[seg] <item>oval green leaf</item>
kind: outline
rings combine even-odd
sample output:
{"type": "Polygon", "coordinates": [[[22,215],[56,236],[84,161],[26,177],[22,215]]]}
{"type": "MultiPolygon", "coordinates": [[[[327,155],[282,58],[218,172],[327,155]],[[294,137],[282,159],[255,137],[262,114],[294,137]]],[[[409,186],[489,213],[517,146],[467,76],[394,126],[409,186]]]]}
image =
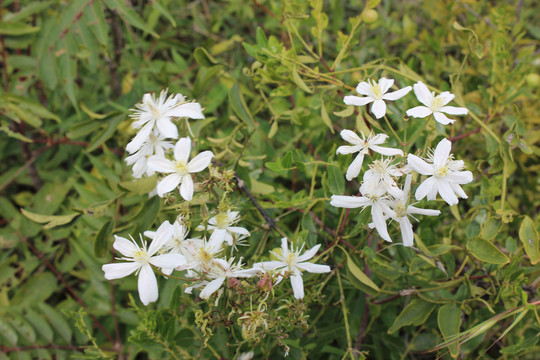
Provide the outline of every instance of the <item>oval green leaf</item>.
{"type": "Polygon", "coordinates": [[[494,245],[490,242],[480,238],[476,237],[471,239],[467,243],[466,248],[473,256],[482,261],[493,264],[499,264],[499,265],[508,263],[509,261],[508,257],[504,254],[494,245]]]}
{"type": "Polygon", "coordinates": [[[537,264],[540,260],[540,243],[539,234],[532,219],[528,216],[525,216],[521,224],[519,231],[519,237],[524,247],[524,249],[530,260],[533,265],[537,264]]]}

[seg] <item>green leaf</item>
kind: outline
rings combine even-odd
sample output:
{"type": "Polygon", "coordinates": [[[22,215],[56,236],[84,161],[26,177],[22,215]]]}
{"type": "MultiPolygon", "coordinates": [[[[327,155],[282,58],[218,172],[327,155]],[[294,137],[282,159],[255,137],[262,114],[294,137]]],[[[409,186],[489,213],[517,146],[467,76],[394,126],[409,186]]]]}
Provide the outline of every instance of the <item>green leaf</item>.
{"type": "Polygon", "coordinates": [[[36,313],[33,309],[28,309],[25,314],[25,317],[28,321],[47,342],[52,343],[54,336],[53,330],[44,318],[43,315],[36,313]]]}
{"type": "Polygon", "coordinates": [[[202,47],[197,47],[194,51],[193,55],[198,64],[202,66],[210,68],[211,67],[219,64],[219,60],[218,62],[212,55],[210,55],[206,49],[202,47]]]}
{"type": "Polygon", "coordinates": [[[25,35],[37,32],[41,29],[40,28],[21,23],[13,23],[4,21],[0,21],[0,35],[16,36],[25,35]]]}
{"type": "Polygon", "coordinates": [[[519,231],[519,237],[524,247],[524,249],[530,260],[533,265],[536,265],[540,260],[540,241],[539,234],[532,219],[528,216],[524,216],[524,218],[521,224],[519,231]]]}
{"type": "Polygon", "coordinates": [[[171,14],[159,1],[153,1],[152,4],[154,7],[155,8],[169,21],[174,28],[176,27],[176,23],[173,16],[171,14]]]}
{"type": "Polygon", "coordinates": [[[36,334],[33,328],[26,319],[16,312],[12,312],[10,315],[12,317],[9,322],[18,333],[26,340],[31,343],[35,343],[36,338],[36,334]]]}
{"type": "Polygon", "coordinates": [[[346,255],[347,259],[347,268],[351,276],[353,277],[361,283],[361,285],[353,281],[352,282],[353,285],[363,291],[373,296],[378,295],[380,289],[356,264],[351,258],[348,253],[345,249],[340,247],[346,255]]]}
{"type": "Polygon", "coordinates": [[[307,86],[307,85],[299,75],[298,72],[296,65],[295,63],[292,68],[292,77],[294,82],[299,88],[308,93],[311,94],[313,93],[313,90],[307,86]]]}
{"type": "Polygon", "coordinates": [[[86,152],[91,152],[95,150],[114,135],[119,124],[126,118],[124,114],[118,115],[105,120],[106,124],[107,124],[104,130],[103,130],[94,137],[86,149],[86,152]]]}
{"type": "Polygon", "coordinates": [[[64,317],[59,311],[45,303],[38,303],[37,307],[45,316],[51,325],[67,344],[71,344],[70,343],[72,336],[72,331],[67,321],[64,317]]]}
{"type": "Polygon", "coordinates": [[[324,103],[324,99],[321,94],[321,117],[323,121],[329,128],[332,134],[334,134],[334,130],[332,122],[329,116],[325,106],[324,103]]]}
{"type": "Polygon", "coordinates": [[[103,257],[110,252],[109,246],[109,242],[108,240],[112,235],[114,228],[114,219],[111,219],[105,223],[100,229],[97,234],[95,239],[94,248],[95,255],[98,257],[103,257]]]}
{"type": "Polygon", "coordinates": [[[493,239],[498,233],[500,229],[501,224],[500,221],[495,218],[491,218],[484,222],[482,226],[481,235],[484,239],[489,240],[493,239]]]}
{"type": "Polygon", "coordinates": [[[354,112],[355,108],[351,105],[352,106],[348,106],[343,110],[339,111],[335,111],[333,114],[336,116],[341,117],[346,117],[351,116],[354,112]]]}
{"type": "Polygon", "coordinates": [[[508,257],[504,254],[494,245],[490,242],[478,237],[476,237],[469,240],[466,245],[467,250],[471,252],[472,255],[481,261],[493,264],[505,264],[509,262],[508,257]]]}
{"type": "Polygon", "coordinates": [[[154,196],[147,200],[140,210],[131,221],[136,224],[135,230],[135,234],[143,233],[144,231],[148,230],[154,221],[159,211],[161,204],[159,196],[154,196]]]}
{"type": "Polygon", "coordinates": [[[229,102],[233,110],[236,114],[247,126],[249,130],[253,130],[255,126],[253,117],[247,106],[242,94],[240,90],[239,84],[236,82],[229,92],[229,102]]]}
{"type": "Polygon", "coordinates": [[[391,327],[388,331],[388,334],[392,334],[404,326],[413,325],[418,326],[424,323],[427,319],[435,307],[435,305],[420,299],[414,299],[409,303],[396,319],[391,327]]]}
{"type": "Polygon", "coordinates": [[[6,14],[3,19],[4,21],[15,22],[28,19],[32,15],[41,11],[48,8],[54,1],[40,1],[38,2],[32,2],[28,5],[21,8],[18,12],[6,14]]]}
{"type": "MultiPolygon", "coordinates": [[[[446,342],[447,340],[455,338],[459,331],[461,324],[462,311],[455,303],[449,303],[451,304],[446,304],[439,308],[438,315],[438,325],[441,332],[446,342]]],[[[459,342],[457,341],[448,345],[451,354],[455,359],[459,354],[459,342]]]]}
{"type": "Polygon", "coordinates": [[[344,194],[345,188],[345,180],[341,170],[339,167],[333,165],[329,165],[327,169],[328,171],[328,183],[330,192],[335,195],[339,195],[344,194]]]}
{"type": "Polygon", "coordinates": [[[81,214],[75,213],[64,215],[43,215],[31,212],[25,209],[21,209],[22,214],[29,219],[38,223],[45,224],[43,229],[48,229],[66,224],[72,221],[76,217],[81,214]]]}
{"type": "Polygon", "coordinates": [[[140,194],[147,194],[154,190],[157,184],[157,175],[149,177],[143,177],[139,179],[132,181],[126,181],[119,183],[121,187],[133,193],[140,194]]]}
{"type": "Polygon", "coordinates": [[[132,8],[127,6],[123,0],[105,0],[107,7],[112,10],[118,12],[119,16],[123,18],[126,22],[135,27],[148,33],[154,37],[159,38],[160,36],[149,27],[147,25],[132,8]]]}
{"type": "MultiPolygon", "coordinates": [[[[0,319],[0,337],[6,340],[10,345],[14,346],[17,344],[18,338],[18,337],[15,331],[7,322],[2,319],[0,319]]],[[[4,341],[0,341],[1,344],[4,341]]]]}

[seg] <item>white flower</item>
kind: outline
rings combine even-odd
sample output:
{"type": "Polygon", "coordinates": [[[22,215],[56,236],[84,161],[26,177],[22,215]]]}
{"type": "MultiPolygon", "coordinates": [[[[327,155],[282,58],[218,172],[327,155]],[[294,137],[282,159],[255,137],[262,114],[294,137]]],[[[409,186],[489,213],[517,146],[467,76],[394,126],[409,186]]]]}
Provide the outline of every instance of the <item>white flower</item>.
{"type": "MultiPolygon", "coordinates": [[[[174,254],[178,254],[185,255],[183,250],[186,246],[186,238],[189,231],[182,223],[182,219],[180,218],[175,221],[171,226],[171,234],[169,239],[162,247],[160,252],[165,253],[174,254]]],[[[145,231],[144,234],[147,237],[154,239],[157,232],[151,231],[145,231]]],[[[162,269],[162,273],[169,275],[175,270],[171,268],[169,269],[162,269]]]]}
{"type": "Polygon", "coordinates": [[[394,160],[390,158],[383,159],[373,161],[373,163],[369,165],[370,169],[365,172],[363,178],[363,183],[359,190],[363,194],[376,187],[380,184],[384,187],[389,194],[393,196],[402,196],[402,190],[397,185],[393,177],[401,177],[405,172],[405,170],[396,168],[396,165],[390,163],[394,160]]]}
{"type": "Polygon", "coordinates": [[[186,259],[186,264],[176,268],[176,270],[191,270],[204,273],[208,273],[212,266],[213,262],[221,252],[223,248],[223,240],[215,238],[208,241],[199,239],[189,239],[184,241],[181,250],[186,259]]]}
{"type": "Polygon", "coordinates": [[[138,133],[125,148],[130,153],[136,152],[148,138],[154,129],[163,136],[167,138],[178,138],[178,129],[172,122],[172,117],[184,117],[194,119],[204,119],[200,104],[195,102],[185,102],[185,98],[180,94],[167,96],[167,90],[162,90],[158,99],[156,99],[154,94],[148,93],[144,95],[141,103],[135,105],[136,108],[131,116],[135,121],[131,126],[136,129],[141,129],[138,133]]]}
{"type": "Polygon", "coordinates": [[[437,96],[436,97],[434,92],[430,92],[426,85],[419,81],[418,83],[414,84],[414,91],[417,98],[424,106],[420,106],[409,109],[406,113],[409,116],[420,118],[424,118],[432,114],[434,115],[435,120],[444,125],[455,122],[455,120],[450,119],[443,114],[444,113],[452,115],[465,115],[469,112],[466,108],[449,106],[444,106],[447,104],[456,96],[446,91],[437,96]]]}
{"type": "Polygon", "coordinates": [[[155,171],[151,169],[147,166],[148,158],[153,155],[164,157],[165,155],[165,151],[174,148],[173,144],[169,141],[166,141],[164,136],[155,131],[150,134],[148,138],[137,152],[127,157],[125,160],[128,166],[133,165],[132,169],[134,178],[140,178],[144,174],[147,176],[151,176],[155,174],[155,171]]]}
{"type": "Polygon", "coordinates": [[[330,267],[325,265],[314,264],[306,261],[314,257],[320,247],[320,243],[301,255],[299,255],[302,250],[302,248],[294,250],[291,243],[290,251],[287,245],[287,238],[282,238],[281,243],[281,253],[271,252],[278,260],[276,261],[269,261],[256,263],[252,266],[255,268],[260,268],[266,271],[270,271],[282,269],[281,273],[290,272],[291,284],[293,289],[294,297],[301,300],[304,296],[303,280],[301,271],[307,271],[313,273],[323,273],[330,272],[330,267]]]}
{"type": "MultiPolygon", "coordinates": [[[[234,245],[234,240],[238,241],[239,240],[250,235],[249,231],[243,227],[233,226],[239,219],[239,212],[229,210],[226,212],[222,212],[208,220],[207,230],[212,231],[210,239],[219,238],[215,240],[225,241],[230,246],[234,245]]],[[[204,225],[199,225],[195,230],[204,231],[204,225]]]]}
{"type": "Polygon", "coordinates": [[[208,167],[214,155],[211,151],[205,151],[200,153],[188,162],[189,157],[191,150],[191,139],[187,137],[179,140],[176,144],[174,150],[174,154],[175,162],[160,156],[154,155],[148,159],[148,167],[157,172],[170,174],[160,181],[157,186],[157,192],[160,197],[176,188],[181,182],[180,193],[183,198],[188,201],[192,199],[194,190],[193,185],[193,180],[190,174],[199,172],[208,167]]]}
{"type": "Polygon", "coordinates": [[[442,139],[437,146],[435,150],[430,164],[416,156],[411,154],[408,155],[408,164],[414,170],[423,175],[430,175],[430,177],[423,181],[417,189],[415,195],[416,199],[420,200],[427,196],[428,200],[435,200],[437,193],[450,205],[454,205],[458,203],[458,196],[466,199],[467,196],[460,186],[460,185],[472,182],[473,178],[471,171],[461,171],[464,167],[463,161],[459,160],[453,160],[453,155],[450,154],[451,148],[451,142],[446,139],[442,139]]]}
{"type": "Polygon", "coordinates": [[[359,153],[348,168],[346,175],[346,179],[350,181],[359,175],[365,155],[369,153],[369,150],[388,156],[393,156],[398,155],[403,156],[403,152],[398,149],[381,147],[379,145],[385,142],[388,137],[386,134],[379,134],[375,135],[371,134],[366,139],[363,133],[361,133],[362,137],[361,139],[357,134],[350,130],[342,130],[340,134],[343,139],[353,145],[351,146],[341,146],[336,150],[336,154],[349,154],[359,152],[359,153]]]}
{"type": "Polygon", "coordinates": [[[388,196],[385,196],[386,192],[385,186],[372,184],[373,188],[369,189],[364,188],[363,196],[358,197],[354,196],[348,196],[332,195],[330,204],[335,207],[346,208],[357,208],[361,207],[363,209],[368,206],[371,206],[371,213],[373,222],[380,236],[386,241],[390,242],[392,241],[388,233],[386,221],[387,217],[394,217],[395,213],[387,204],[388,196]]]}
{"type": "Polygon", "coordinates": [[[360,82],[356,88],[356,92],[366,97],[349,96],[345,96],[343,100],[345,104],[350,105],[363,106],[369,103],[374,102],[371,110],[377,119],[383,117],[386,113],[386,105],[384,100],[389,100],[394,101],[400,99],[413,89],[409,86],[391,93],[386,93],[394,83],[394,79],[387,79],[382,77],[377,84],[375,81],[365,82],[360,82]]]}
{"type": "Polygon", "coordinates": [[[207,274],[207,277],[212,280],[208,282],[203,290],[201,291],[200,296],[203,299],[207,299],[221,287],[226,279],[226,278],[251,277],[256,275],[261,272],[261,268],[242,269],[241,261],[233,265],[234,257],[228,261],[221,259],[215,259],[212,261],[212,265],[207,274]]]}
{"type": "Polygon", "coordinates": [[[124,263],[119,263],[107,264],[102,266],[106,279],[111,280],[125,277],[136,271],[138,275],[138,288],[139,296],[143,304],[146,305],[157,300],[158,294],[157,280],[153,271],[151,265],[161,268],[168,269],[174,268],[185,263],[185,257],[179,254],[173,254],[155,255],[168,240],[171,234],[171,225],[167,220],[158,229],[152,242],[147,250],[145,241],[140,248],[133,239],[130,242],[128,239],[115,235],[115,241],[113,247],[125,257],[118,259],[129,261],[124,263]]]}

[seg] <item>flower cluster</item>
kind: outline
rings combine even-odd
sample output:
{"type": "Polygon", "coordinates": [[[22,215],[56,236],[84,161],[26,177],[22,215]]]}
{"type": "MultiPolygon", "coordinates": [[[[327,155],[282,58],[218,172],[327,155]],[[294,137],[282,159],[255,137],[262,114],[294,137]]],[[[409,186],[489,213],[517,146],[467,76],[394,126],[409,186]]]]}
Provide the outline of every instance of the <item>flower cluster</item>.
{"type": "MultiPolygon", "coordinates": [[[[330,204],[336,207],[347,208],[362,208],[371,207],[372,222],[369,226],[376,229],[381,238],[387,241],[392,241],[388,231],[387,220],[394,220],[400,228],[404,246],[412,246],[414,239],[413,229],[409,216],[418,215],[436,216],[440,214],[440,210],[422,209],[411,204],[410,191],[414,172],[428,177],[416,188],[415,197],[418,201],[426,197],[430,200],[435,200],[438,194],[450,205],[458,204],[458,197],[468,198],[460,185],[470,183],[473,179],[471,171],[463,171],[465,163],[461,160],[454,160],[451,151],[451,141],[443,138],[425,160],[411,153],[405,157],[403,150],[380,146],[389,138],[384,134],[373,134],[359,136],[351,130],[342,130],[341,137],[351,145],[340,146],[337,150],[336,154],[345,154],[358,153],[346,172],[346,178],[349,182],[359,176],[365,156],[375,153],[382,154],[381,158],[373,160],[363,175],[358,196],[333,195],[330,204]],[[398,180],[405,177],[404,186],[398,186],[398,180]]],[[[468,113],[466,108],[446,106],[455,96],[446,91],[435,97],[422,82],[417,82],[413,87],[418,100],[425,106],[418,106],[406,111],[408,116],[423,118],[432,115],[437,122],[447,125],[455,121],[446,117],[443,113],[454,115],[464,115],[468,113]]],[[[378,83],[372,82],[361,82],[356,89],[358,93],[366,97],[348,96],[344,98],[345,104],[361,106],[373,102],[372,112],[378,119],[386,114],[386,106],[383,100],[396,100],[406,95],[413,88],[409,86],[391,93],[387,93],[395,81],[381,77],[378,83]]]]}

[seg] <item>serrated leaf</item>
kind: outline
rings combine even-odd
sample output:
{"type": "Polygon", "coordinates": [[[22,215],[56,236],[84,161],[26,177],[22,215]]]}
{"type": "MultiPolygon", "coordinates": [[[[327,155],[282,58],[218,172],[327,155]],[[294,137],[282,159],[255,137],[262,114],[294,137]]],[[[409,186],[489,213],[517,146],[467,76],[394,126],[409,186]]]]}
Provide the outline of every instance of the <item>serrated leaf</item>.
{"type": "Polygon", "coordinates": [[[392,334],[404,326],[413,325],[418,326],[424,323],[435,307],[435,305],[420,299],[414,299],[409,303],[396,319],[393,324],[388,331],[388,334],[392,334]]]}
{"type": "Polygon", "coordinates": [[[504,254],[494,245],[490,242],[478,237],[476,237],[469,240],[466,245],[467,250],[475,257],[481,261],[493,264],[499,264],[499,265],[508,263],[509,261],[508,257],[504,254]]]}
{"type": "MultiPolygon", "coordinates": [[[[462,313],[461,309],[454,303],[449,303],[451,304],[446,304],[439,308],[437,321],[440,331],[446,341],[455,337],[459,333],[459,329],[461,325],[461,321],[462,313]]],[[[449,343],[449,349],[452,355],[455,359],[459,354],[459,342],[449,343]]]]}
{"type": "Polygon", "coordinates": [[[43,224],[45,229],[48,229],[66,224],[72,221],[76,217],[81,214],[75,213],[63,215],[45,215],[34,213],[24,209],[20,209],[23,215],[33,221],[43,224]]]}
{"type": "Polygon", "coordinates": [[[524,216],[524,218],[521,224],[519,231],[519,237],[524,247],[525,252],[529,257],[532,264],[535,265],[540,261],[540,240],[538,232],[532,219],[528,216],[524,216]]]}
{"type": "Polygon", "coordinates": [[[252,130],[255,126],[253,117],[241,93],[240,88],[238,83],[235,83],[229,92],[228,96],[231,107],[236,114],[247,126],[248,130],[252,130]]]}

